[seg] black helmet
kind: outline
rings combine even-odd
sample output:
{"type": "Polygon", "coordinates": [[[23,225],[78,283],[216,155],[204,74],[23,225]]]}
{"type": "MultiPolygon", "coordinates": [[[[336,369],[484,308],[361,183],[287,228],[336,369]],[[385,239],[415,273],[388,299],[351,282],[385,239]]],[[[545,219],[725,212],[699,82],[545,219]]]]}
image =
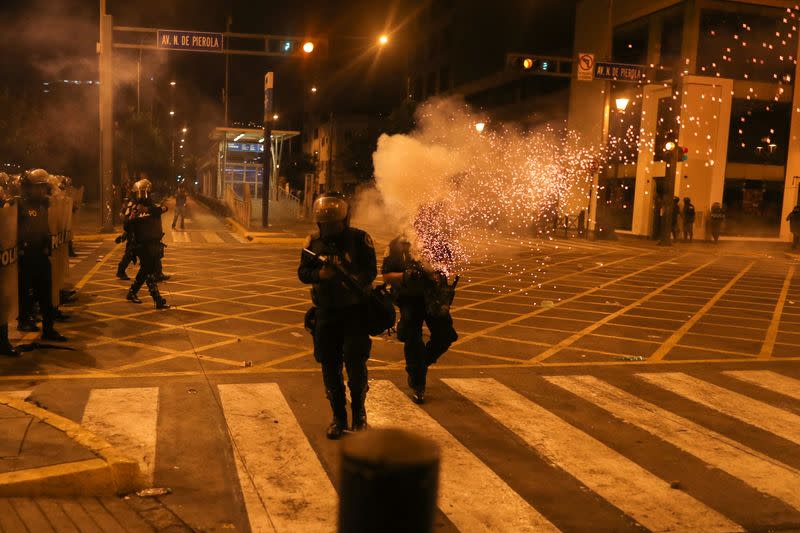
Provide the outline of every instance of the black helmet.
{"type": "Polygon", "coordinates": [[[316,199],[313,205],[313,211],[314,221],[317,223],[340,222],[339,221],[347,223],[349,216],[349,206],[341,193],[336,192],[324,193],[316,199]]]}
{"type": "Polygon", "coordinates": [[[21,176],[19,181],[22,194],[23,197],[29,197],[37,186],[45,188],[45,193],[49,195],[51,193],[50,174],[46,171],[42,169],[32,169],[24,172],[21,176]]]}

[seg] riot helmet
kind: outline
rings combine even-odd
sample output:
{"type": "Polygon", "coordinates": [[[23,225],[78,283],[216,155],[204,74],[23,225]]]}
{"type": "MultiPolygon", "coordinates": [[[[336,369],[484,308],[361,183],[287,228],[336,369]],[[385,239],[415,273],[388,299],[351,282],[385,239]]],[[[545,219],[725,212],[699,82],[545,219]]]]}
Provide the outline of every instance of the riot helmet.
{"type": "Polygon", "coordinates": [[[333,192],[323,194],[316,199],[313,206],[313,214],[315,222],[319,224],[323,223],[338,222],[347,222],[349,217],[349,206],[341,193],[333,192]]]}
{"type": "Polygon", "coordinates": [[[149,179],[144,178],[134,183],[132,190],[133,192],[133,197],[138,200],[144,200],[149,198],[152,190],[152,184],[149,179]]]}
{"type": "Polygon", "coordinates": [[[28,199],[44,199],[50,192],[50,176],[48,172],[42,169],[35,169],[24,172],[20,178],[20,185],[22,196],[28,199]]]}

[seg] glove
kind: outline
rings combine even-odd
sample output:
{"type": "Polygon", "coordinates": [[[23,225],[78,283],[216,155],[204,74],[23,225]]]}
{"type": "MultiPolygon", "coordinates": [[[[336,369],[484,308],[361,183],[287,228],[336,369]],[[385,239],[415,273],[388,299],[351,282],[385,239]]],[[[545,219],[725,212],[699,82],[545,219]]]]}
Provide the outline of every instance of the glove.
{"type": "Polygon", "coordinates": [[[122,238],[123,237],[120,236],[116,237],[115,240],[114,240],[116,244],[120,244],[122,242],[122,238]]]}

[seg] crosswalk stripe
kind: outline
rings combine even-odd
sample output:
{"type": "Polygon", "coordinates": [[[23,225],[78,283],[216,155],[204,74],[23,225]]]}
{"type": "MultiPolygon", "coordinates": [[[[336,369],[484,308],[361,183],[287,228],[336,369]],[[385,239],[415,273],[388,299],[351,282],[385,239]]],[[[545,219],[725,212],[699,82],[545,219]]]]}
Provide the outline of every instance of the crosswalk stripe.
{"type": "Polygon", "coordinates": [[[800,400],[800,380],[792,378],[770,371],[725,371],[722,373],[740,380],[778,393],[795,399],[800,400]]]}
{"type": "Polygon", "coordinates": [[[13,390],[9,391],[0,391],[0,396],[4,396],[23,401],[31,395],[32,391],[30,390],[13,390]]]}
{"type": "Polygon", "coordinates": [[[140,388],[92,389],[85,407],[81,425],[104,438],[111,444],[117,447],[121,452],[138,461],[147,482],[152,484],[155,464],[159,389],[155,387],[140,388]]]}
{"type": "Polygon", "coordinates": [[[732,391],[682,373],[644,373],[636,374],[639,378],[684,397],[690,400],[794,442],[800,445],[800,416],[775,407],[732,391]]]}
{"type": "Polygon", "coordinates": [[[393,383],[386,381],[375,381],[370,384],[370,391],[367,397],[367,410],[372,425],[378,427],[396,426],[411,427],[438,442],[442,449],[439,507],[460,531],[528,532],[559,531],[556,527],[525,501],[451,434],[422,409],[416,406],[393,383]]]}
{"type": "Polygon", "coordinates": [[[188,234],[184,232],[174,231],[174,229],[171,233],[174,242],[179,242],[184,243],[189,242],[188,234]]]}
{"type": "Polygon", "coordinates": [[[337,495],[316,454],[276,383],[256,384],[231,384],[218,386],[225,416],[236,451],[242,461],[239,471],[240,484],[245,488],[250,480],[257,493],[257,498],[250,496],[247,505],[252,529],[264,531],[266,526],[258,521],[258,517],[267,517],[275,531],[329,532],[336,529],[337,495]]]}
{"type": "Polygon", "coordinates": [[[513,432],[550,462],[568,473],[648,529],[656,531],[713,531],[726,532],[741,530],[739,526],[685,493],[672,490],[669,484],[607,446],[538,405],[491,378],[481,379],[442,379],[446,384],[477,405],[492,417],[513,432]]]}
{"type": "Polygon", "coordinates": [[[800,471],[793,468],[735,441],[637,397],[592,376],[580,375],[576,376],[544,376],[546,380],[603,409],[624,422],[634,425],[746,483],[757,490],[775,497],[800,510],[800,471]]]}
{"type": "Polygon", "coordinates": [[[206,241],[208,243],[224,243],[223,239],[215,232],[209,231],[202,232],[202,236],[206,241]]]}
{"type": "Polygon", "coordinates": [[[237,241],[241,243],[245,243],[249,242],[246,238],[239,234],[231,231],[230,235],[237,241]]]}

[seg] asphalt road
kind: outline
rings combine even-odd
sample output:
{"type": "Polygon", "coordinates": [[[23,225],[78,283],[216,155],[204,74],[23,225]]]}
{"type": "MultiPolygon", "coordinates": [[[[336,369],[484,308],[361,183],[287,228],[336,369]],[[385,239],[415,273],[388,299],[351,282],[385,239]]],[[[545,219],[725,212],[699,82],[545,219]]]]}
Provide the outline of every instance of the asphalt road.
{"type": "MultiPolygon", "coordinates": [[[[391,335],[373,339],[368,414],[373,426],[399,425],[426,434],[444,446],[437,531],[656,531],[800,530],[800,284],[794,261],[776,248],[728,245],[680,244],[665,250],[643,241],[493,240],[486,260],[463,273],[453,314],[460,339],[431,371],[427,404],[416,407],[407,397],[401,345],[391,335]]],[[[31,391],[32,401],[95,430],[139,460],[155,486],[173,489],[162,501],[185,522],[200,530],[327,531],[335,528],[339,444],[323,437],[330,414],[302,320],[309,293],[296,279],[297,243],[246,244],[198,207],[182,233],[169,233],[165,270],[175,276],[162,289],[174,309],[157,312],[148,300],[138,306],[124,301],[127,284],[113,278],[122,249],[111,242],[78,244],[81,257],[72,268],[82,296],[62,330],[76,351],[44,350],[0,362],[0,389],[31,391]]],[[[379,248],[388,236],[376,235],[379,248]]]]}

